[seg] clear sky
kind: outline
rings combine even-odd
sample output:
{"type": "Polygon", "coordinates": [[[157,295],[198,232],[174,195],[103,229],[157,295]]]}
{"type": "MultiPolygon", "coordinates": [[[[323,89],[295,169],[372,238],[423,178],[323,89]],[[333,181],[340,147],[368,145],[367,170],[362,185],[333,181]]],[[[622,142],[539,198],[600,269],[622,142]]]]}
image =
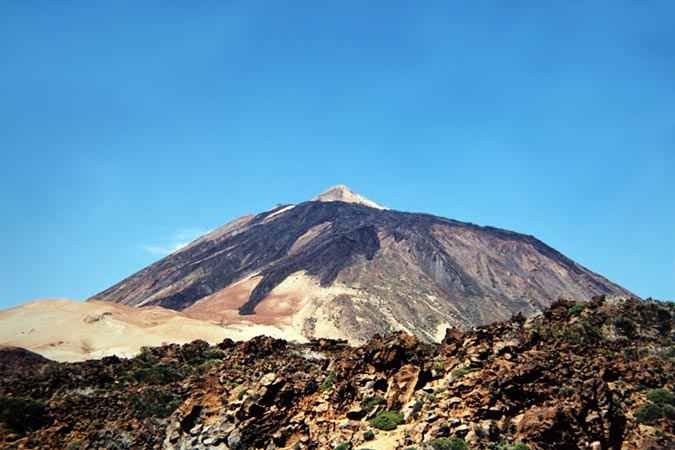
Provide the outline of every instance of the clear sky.
{"type": "Polygon", "coordinates": [[[265,211],[278,203],[299,203],[336,184],[343,184],[392,209],[422,212],[532,234],[578,262],[644,297],[675,300],[675,1],[542,1],[319,1],[83,2],[6,0],[0,3],[0,309],[43,297],[86,298],[160,258],[163,253],[245,213],[265,211]]]}

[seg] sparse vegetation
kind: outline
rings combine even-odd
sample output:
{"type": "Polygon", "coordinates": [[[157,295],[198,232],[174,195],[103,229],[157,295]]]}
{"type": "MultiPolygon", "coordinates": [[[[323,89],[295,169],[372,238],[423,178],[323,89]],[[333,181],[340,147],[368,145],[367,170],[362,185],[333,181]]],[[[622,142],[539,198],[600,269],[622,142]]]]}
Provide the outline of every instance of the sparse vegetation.
{"type": "Polygon", "coordinates": [[[529,446],[521,442],[514,444],[509,444],[503,439],[496,443],[493,442],[488,444],[487,448],[491,450],[530,450],[529,446]]]}
{"type": "Polygon", "coordinates": [[[624,316],[620,316],[613,319],[612,323],[618,333],[632,340],[636,335],[636,324],[634,320],[628,317],[624,316]]]}
{"type": "Polygon", "coordinates": [[[333,345],[331,349],[334,350],[341,350],[351,348],[351,346],[347,343],[337,343],[333,345]]]}
{"type": "Polygon", "coordinates": [[[371,397],[367,397],[362,400],[360,405],[362,410],[368,412],[372,411],[377,405],[386,404],[386,399],[382,396],[373,396],[371,397]]]}
{"type": "Polygon", "coordinates": [[[634,415],[639,423],[647,424],[651,424],[655,420],[662,416],[662,409],[657,405],[653,403],[649,403],[635,411],[634,415]]]}
{"type": "Polygon", "coordinates": [[[576,388],[572,386],[565,386],[558,389],[558,395],[561,397],[569,397],[573,395],[576,391],[576,388]]]}
{"type": "Polygon", "coordinates": [[[221,360],[226,358],[226,352],[220,349],[215,348],[217,349],[212,349],[207,352],[206,354],[206,358],[212,360],[221,360]]]}
{"type": "Polygon", "coordinates": [[[586,321],[579,322],[581,323],[576,323],[561,336],[570,344],[575,345],[590,345],[595,342],[596,342],[602,338],[602,332],[599,328],[586,321]]]}
{"type": "Polygon", "coordinates": [[[468,450],[468,447],[465,441],[460,438],[454,437],[447,439],[433,439],[429,441],[429,446],[434,450],[468,450]]]}
{"type": "Polygon", "coordinates": [[[457,379],[469,373],[470,373],[482,370],[478,367],[474,367],[467,365],[458,368],[452,371],[451,376],[455,379],[457,379]]]}
{"type": "Polygon", "coordinates": [[[76,439],[72,441],[67,445],[66,450],[79,450],[81,446],[81,441],[76,439]]]}
{"type": "Polygon", "coordinates": [[[374,439],[375,437],[374,433],[372,430],[368,430],[363,434],[364,440],[369,441],[374,439]]]}
{"type": "Polygon", "coordinates": [[[611,401],[614,406],[618,408],[623,408],[623,406],[621,402],[618,397],[614,396],[612,396],[611,401]]]}
{"type": "Polygon", "coordinates": [[[248,389],[242,389],[238,392],[237,397],[237,398],[240,402],[248,393],[248,389]]]}
{"type": "Polygon", "coordinates": [[[370,420],[370,425],[374,428],[386,431],[389,431],[394,429],[400,424],[404,423],[404,418],[403,414],[393,411],[381,411],[377,416],[370,420]]]}
{"type": "Polygon", "coordinates": [[[581,314],[584,310],[586,305],[578,303],[569,308],[567,311],[567,317],[577,316],[581,314]]]}
{"type": "Polygon", "coordinates": [[[162,418],[167,417],[180,405],[180,399],[175,395],[169,391],[163,389],[147,388],[139,393],[135,392],[130,395],[129,404],[135,416],[139,418],[146,418],[151,417],[162,418]]]}
{"type": "Polygon", "coordinates": [[[507,446],[507,450],[530,450],[530,448],[525,444],[521,442],[519,443],[507,446]]]}
{"type": "Polygon", "coordinates": [[[206,352],[209,351],[210,346],[209,346],[208,342],[201,340],[195,340],[195,341],[185,344],[181,348],[181,354],[182,360],[186,363],[190,365],[198,365],[204,362],[206,352]]]}
{"type": "Polygon", "coordinates": [[[158,364],[156,365],[135,370],[132,374],[132,378],[137,382],[153,385],[161,385],[179,381],[185,378],[184,374],[178,371],[172,366],[164,364],[158,364]]]}
{"type": "Polygon", "coordinates": [[[601,330],[597,327],[593,325],[588,322],[585,321],[581,323],[581,324],[584,329],[585,335],[593,339],[600,339],[602,338],[602,334],[601,330]]]}
{"type": "Polygon", "coordinates": [[[346,442],[341,442],[343,443],[340,443],[334,447],[334,450],[348,450],[352,448],[351,444],[346,442]]]}
{"type": "Polygon", "coordinates": [[[14,397],[0,396],[0,422],[5,424],[6,429],[19,433],[23,433],[41,427],[45,421],[45,410],[43,402],[29,397],[14,397]]]}
{"type": "Polygon", "coordinates": [[[322,383],[321,387],[323,391],[328,391],[333,389],[333,387],[335,372],[331,370],[322,383]]]}
{"type": "Polygon", "coordinates": [[[669,390],[664,388],[659,388],[655,389],[652,389],[646,392],[645,396],[649,402],[647,404],[635,411],[634,415],[639,423],[647,424],[651,424],[656,420],[665,417],[670,419],[675,418],[675,398],[669,390]]]}
{"type": "Polygon", "coordinates": [[[658,388],[647,391],[645,395],[647,399],[655,404],[660,405],[670,404],[671,405],[675,404],[675,398],[671,392],[667,389],[663,388],[658,388]]]}

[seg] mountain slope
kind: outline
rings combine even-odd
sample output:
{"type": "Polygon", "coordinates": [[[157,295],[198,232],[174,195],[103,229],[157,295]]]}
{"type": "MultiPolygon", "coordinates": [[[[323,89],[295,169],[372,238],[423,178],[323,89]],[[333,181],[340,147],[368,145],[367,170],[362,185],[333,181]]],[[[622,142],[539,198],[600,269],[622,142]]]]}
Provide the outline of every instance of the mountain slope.
{"type": "Polygon", "coordinates": [[[137,306],[157,305],[183,311],[191,317],[234,323],[244,319],[255,323],[291,326],[307,337],[346,337],[358,343],[376,333],[404,330],[427,340],[439,340],[448,326],[469,327],[506,319],[519,312],[529,315],[537,313],[560,297],[587,298],[599,294],[631,295],[628,291],[581,266],[533,237],[491,227],[484,227],[428,215],[389,210],[339,185],[309,202],[282,206],[255,216],[245,216],[207,235],[95,296],[99,300],[137,306]]]}

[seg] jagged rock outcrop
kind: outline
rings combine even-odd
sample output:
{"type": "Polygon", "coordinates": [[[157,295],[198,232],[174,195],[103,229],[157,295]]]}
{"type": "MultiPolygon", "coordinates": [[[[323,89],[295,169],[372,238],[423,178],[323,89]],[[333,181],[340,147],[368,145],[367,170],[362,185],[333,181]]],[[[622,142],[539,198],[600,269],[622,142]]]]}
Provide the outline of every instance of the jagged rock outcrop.
{"type": "Polygon", "coordinates": [[[1,435],[4,448],[155,449],[324,449],[345,448],[402,449],[412,446],[422,449],[446,448],[449,442],[483,450],[606,449],[663,449],[675,446],[675,318],[674,305],[634,299],[621,301],[598,296],[589,303],[557,302],[544,315],[526,320],[520,315],[504,322],[464,332],[449,330],[441,344],[428,344],[402,332],[375,337],[362,347],[349,347],[345,341],[322,339],[301,345],[263,336],[239,344],[227,339],[213,347],[203,341],[146,349],[135,359],[110,358],[71,364],[48,363],[26,354],[26,373],[11,372],[6,366],[16,363],[16,352],[0,352],[0,400],[18,415],[30,407],[35,420],[20,429],[9,430],[6,422],[1,435]]]}
{"type": "Polygon", "coordinates": [[[136,306],[157,305],[178,310],[191,317],[227,324],[252,322],[290,327],[307,338],[347,338],[354,342],[363,342],[373,335],[402,330],[428,341],[440,341],[447,326],[464,328],[505,320],[519,312],[529,316],[539,313],[559,298],[587,298],[600,294],[631,295],[628,291],[581,266],[533,237],[491,227],[484,227],[428,215],[388,210],[344,187],[336,187],[308,202],[282,206],[255,216],[246,216],[206,235],[184,248],[96,295],[96,299],[136,306]]]}

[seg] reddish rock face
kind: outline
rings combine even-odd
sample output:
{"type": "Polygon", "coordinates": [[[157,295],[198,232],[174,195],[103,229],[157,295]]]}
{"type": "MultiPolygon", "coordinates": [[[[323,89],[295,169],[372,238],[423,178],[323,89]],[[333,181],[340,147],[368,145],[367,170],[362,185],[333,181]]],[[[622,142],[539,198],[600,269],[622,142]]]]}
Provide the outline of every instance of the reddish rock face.
{"type": "Polygon", "coordinates": [[[191,317],[226,323],[248,321],[264,324],[291,324],[306,338],[333,337],[362,342],[374,335],[403,329],[427,341],[440,341],[447,326],[468,328],[508,319],[515,314],[535,315],[561,297],[586,299],[599,294],[631,295],[628,291],[581,266],[533,237],[491,227],[484,227],[428,215],[406,213],[384,209],[341,186],[314,201],[282,207],[254,216],[246,216],[208,234],[182,249],[96,295],[96,299],[136,306],[157,305],[183,311],[191,317]]]}
{"type": "Polygon", "coordinates": [[[418,338],[399,332],[376,337],[362,347],[350,347],[343,341],[319,339],[304,346],[262,336],[241,344],[227,340],[214,347],[202,341],[146,349],[135,359],[108,358],[81,363],[57,364],[18,349],[0,350],[0,438],[4,448],[157,449],[331,449],[343,442],[355,448],[426,448],[435,439],[463,439],[471,449],[493,450],[521,444],[532,450],[599,449],[675,449],[675,363],[672,356],[675,348],[675,306],[638,300],[616,301],[600,297],[586,303],[558,302],[541,316],[525,321],[520,318],[465,332],[449,332],[441,345],[424,344],[418,338]],[[381,430],[382,414],[386,409],[396,413],[392,431],[381,430]],[[23,415],[31,419],[23,422],[14,419],[23,415]]]}

